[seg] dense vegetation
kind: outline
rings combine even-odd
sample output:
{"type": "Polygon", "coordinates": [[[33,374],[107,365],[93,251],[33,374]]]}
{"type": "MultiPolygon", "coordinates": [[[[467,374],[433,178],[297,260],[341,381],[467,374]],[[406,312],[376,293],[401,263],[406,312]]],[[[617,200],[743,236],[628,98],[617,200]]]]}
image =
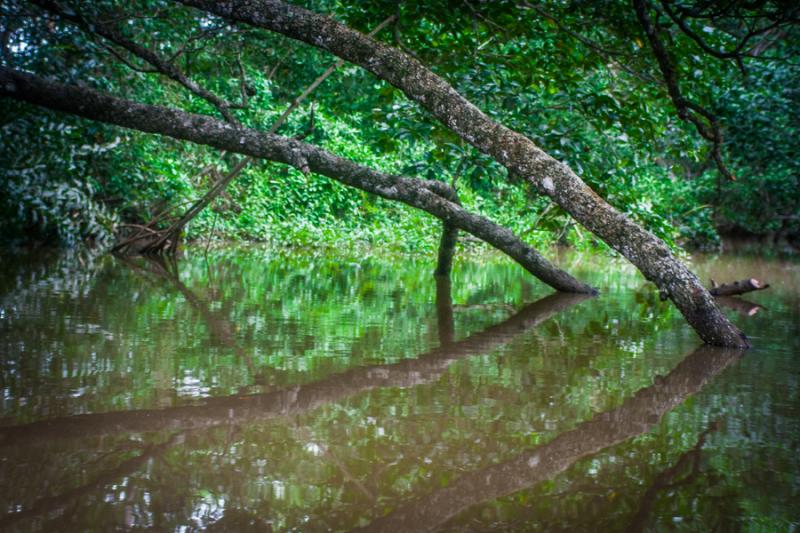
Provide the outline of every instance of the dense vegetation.
{"type": "MultiPolygon", "coordinates": [[[[682,19],[691,31],[682,30],[662,7],[657,19],[684,95],[713,113],[723,134],[722,167],[713,161],[714,146],[690,123],[680,119],[634,9],[626,2],[549,2],[537,5],[513,2],[351,2],[321,0],[303,3],[367,33],[392,14],[398,18],[377,36],[414,54],[494,118],[523,133],[578,172],[605,199],[670,243],[716,247],[721,231],[757,235],[782,244],[800,242],[800,162],[800,69],[796,28],[789,23],[758,34],[736,56],[726,60],[708,52],[735,48],[742,23],[765,29],[774,20],[793,22],[789,4],[768,2],[715,17],[682,19]]],[[[108,244],[121,224],[143,224],[165,209],[186,207],[238,160],[232,154],[80,120],[3,99],[0,104],[0,236],[16,241],[108,244]]],[[[390,86],[356,67],[344,65],[292,114],[279,133],[299,136],[342,156],[385,171],[455,183],[464,206],[489,216],[536,245],[560,241],[582,247],[599,243],[560,208],[522,183],[509,184],[504,167],[469,146],[390,86]]],[[[265,129],[336,59],[318,50],[252,27],[239,26],[159,0],[109,1],[71,2],[65,13],[118,25],[127,36],[174,60],[194,80],[232,102],[247,101],[247,108],[232,112],[245,125],[265,129]]],[[[322,177],[272,163],[253,162],[212,205],[186,227],[187,237],[258,240],[284,245],[380,244],[410,249],[432,249],[440,226],[427,215],[371,196],[322,177]]],[[[91,29],[25,1],[2,3],[2,64],[71,82],[82,82],[140,102],[167,104],[198,113],[216,114],[210,104],[150,71],[146,64],[94,34],[91,29]]]]}

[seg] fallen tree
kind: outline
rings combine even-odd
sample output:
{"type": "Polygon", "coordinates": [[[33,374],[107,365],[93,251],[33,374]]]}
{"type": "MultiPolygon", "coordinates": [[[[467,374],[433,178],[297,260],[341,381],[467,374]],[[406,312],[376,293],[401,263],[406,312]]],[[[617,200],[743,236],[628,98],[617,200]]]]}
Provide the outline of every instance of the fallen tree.
{"type": "Polygon", "coordinates": [[[258,158],[290,165],[306,173],[311,171],[390,200],[395,200],[425,211],[451,225],[470,233],[508,255],[540,280],[559,291],[591,294],[597,291],[555,266],[537,251],[507,229],[482,216],[469,212],[455,202],[454,191],[444,182],[390,175],[365,167],[298,140],[247,128],[238,127],[210,117],[158,106],[146,105],[115,97],[87,88],[55,82],[0,66],[0,95],[52,109],[107,123],[205,145],[258,158]]]}
{"type": "Polygon", "coordinates": [[[602,199],[567,166],[546,153],[527,137],[498,123],[461,95],[448,83],[410,55],[349,28],[333,19],[278,0],[233,0],[226,2],[207,0],[177,0],[182,3],[225,18],[233,22],[248,24],[282,34],[329,52],[362,67],[401,90],[462,139],[505,166],[511,175],[525,178],[542,194],[548,196],[580,223],[632,262],[645,276],[667,294],[702,339],[709,344],[742,347],[748,346],[746,338],[725,316],[696,276],[673,254],[665,243],[602,199]]]}

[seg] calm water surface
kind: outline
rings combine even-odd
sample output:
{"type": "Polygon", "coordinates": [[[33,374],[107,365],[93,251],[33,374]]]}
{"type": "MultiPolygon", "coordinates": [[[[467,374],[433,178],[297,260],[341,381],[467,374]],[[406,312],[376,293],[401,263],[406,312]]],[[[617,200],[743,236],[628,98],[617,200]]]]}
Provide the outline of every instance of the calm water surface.
{"type": "Polygon", "coordinates": [[[744,530],[793,531],[800,521],[800,263],[737,257],[694,258],[697,273],[721,282],[753,276],[772,283],[772,288],[724,303],[732,319],[751,336],[755,347],[745,353],[703,347],[676,311],[624,261],[586,255],[563,255],[559,263],[603,291],[597,299],[557,295],[502,257],[461,258],[450,285],[433,280],[431,261],[383,257],[325,257],[246,249],[190,253],[175,265],[71,255],[31,256],[3,253],[0,279],[0,530],[108,530],[152,527],[160,530],[273,531],[744,530]]]}

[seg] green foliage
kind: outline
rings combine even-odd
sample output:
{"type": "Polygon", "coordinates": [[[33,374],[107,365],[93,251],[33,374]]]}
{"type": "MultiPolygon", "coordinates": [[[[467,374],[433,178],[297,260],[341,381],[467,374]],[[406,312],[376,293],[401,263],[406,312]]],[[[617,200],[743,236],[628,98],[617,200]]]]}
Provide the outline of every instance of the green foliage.
{"type": "Polygon", "coordinates": [[[80,242],[90,240],[101,245],[109,243],[118,218],[115,212],[96,199],[94,182],[91,167],[103,165],[108,153],[116,149],[120,141],[119,137],[107,144],[91,143],[92,132],[80,129],[75,122],[45,114],[40,116],[13,117],[0,130],[0,158],[4,163],[0,168],[0,234],[13,237],[59,242],[70,246],[80,242]],[[37,150],[33,152],[24,149],[19,142],[36,137],[37,150]]]}
{"type": "MultiPolygon", "coordinates": [[[[567,163],[605,199],[674,246],[713,247],[719,243],[718,229],[797,240],[800,230],[798,188],[798,72],[791,62],[765,57],[746,59],[746,79],[732,62],[708,57],[689,37],[672,28],[669,42],[684,94],[716,112],[725,131],[724,157],[740,179],[726,183],[709,162],[709,146],[691,126],[681,122],[658,79],[660,75],[629,2],[545,2],[539,11],[506,1],[457,5],[444,0],[403,2],[319,0],[305,3],[366,33],[392,13],[399,17],[398,26],[385,29],[377,38],[405,47],[491,116],[530,137],[556,158],[567,163]]],[[[47,177],[4,183],[4,235],[20,235],[47,210],[49,227],[40,230],[69,244],[111,229],[113,218],[138,225],[171,206],[175,213],[199,197],[213,183],[213,169],[222,174],[237,162],[235,155],[142,134],[93,125],[2,102],[3,122],[15,130],[3,135],[2,168],[16,168],[18,160],[51,159],[47,177]],[[112,146],[106,153],[74,153],[77,146],[112,146]],[[55,133],[54,122],[75,128],[69,137],[55,133]],[[60,169],[62,159],[81,168],[77,171],[60,169]],[[70,219],[77,204],[84,205],[77,219],[70,219]]],[[[289,136],[305,132],[314,116],[315,127],[306,140],[359,163],[395,173],[456,183],[464,206],[494,218],[537,245],[561,242],[581,248],[601,246],[562,211],[521,184],[502,167],[463,142],[398,91],[354,66],[345,65],[314,92],[278,132],[289,136]]],[[[330,181],[270,163],[254,163],[230,186],[226,193],[186,228],[189,239],[244,239],[303,246],[377,244],[408,250],[430,250],[436,246],[438,221],[330,181]]],[[[138,2],[137,13],[161,13],[155,17],[132,17],[132,8],[114,0],[82,4],[84,17],[130,21],[119,26],[125,36],[172,58],[195,81],[234,104],[247,96],[248,108],[234,112],[246,126],[267,129],[287,105],[334,61],[328,54],[258,29],[229,26],[220,20],[154,0],[138,2]]],[[[132,69],[72,23],[58,20],[20,2],[10,2],[4,20],[11,30],[6,64],[74,82],[83,82],[134,100],[219,116],[211,104],[160,76],[132,69]]],[[[729,46],[729,35],[712,25],[697,27],[713,46],[729,46]]],[[[773,44],[775,58],[795,57],[797,45],[789,35],[773,44]]],[[[134,66],[145,66],[138,60],[123,54],[134,66]]]]}
{"type": "Polygon", "coordinates": [[[800,152],[800,110],[800,66],[782,63],[777,65],[755,65],[749,74],[747,86],[738,88],[725,95],[720,104],[727,119],[729,143],[735,164],[737,181],[714,189],[712,176],[705,175],[705,197],[719,206],[719,213],[723,223],[734,229],[757,235],[770,235],[777,239],[796,238],[800,231],[800,160],[797,156],[800,152]]]}

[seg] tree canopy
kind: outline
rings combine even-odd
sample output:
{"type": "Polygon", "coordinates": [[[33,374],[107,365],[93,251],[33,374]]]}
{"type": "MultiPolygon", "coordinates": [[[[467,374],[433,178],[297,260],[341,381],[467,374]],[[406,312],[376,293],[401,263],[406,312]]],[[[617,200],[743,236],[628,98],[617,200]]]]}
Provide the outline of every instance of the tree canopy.
{"type": "MultiPolygon", "coordinates": [[[[573,168],[608,201],[668,241],[714,246],[719,231],[740,231],[796,241],[798,234],[797,130],[798,122],[797,8],[790,2],[644,2],[644,8],[670,61],[671,74],[666,76],[633,6],[627,2],[442,2],[308,2],[306,6],[368,33],[391,15],[395,19],[376,37],[412,54],[497,120],[522,133],[573,168]],[[707,113],[723,136],[717,166],[714,143],[697,131],[710,128],[707,113]],[[669,84],[675,83],[691,118],[684,122],[669,84]]],[[[267,31],[161,1],[31,2],[4,2],[2,24],[2,64],[67,81],[85,83],[142,102],[167,104],[198,113],[227,116],[250,126],[267,126],[334,61],[329,54],[267,31]],[[161,57],[193,83],[224,103],[222,112],[125,48],[129,41],[161,57]]],[[[2,101],[3,236],[56,238],[69,244],[89,237],[104,240],[118,223],[144,223],[160,210],[192,199],[234,160],[210,150],[81,121],[2,101]]],[[[536,244],[559,240],[582,246],[595,241],[549,200],[507,183],[503,166],[469,146],[395,88],[350,65],[344,65],[305,101],[280,132],[296,136],[313,127],[305,139],[382,170],[456,183],[463,204],[488,214],[536,244]]],[[[215,204],[187,227],[190,236],[206,234],[298,244],[339,239],[379,242],[388,240],[407,249],[432,246],[436,234],[415,215],[322,178],[267,164],[248,167],[215,204]],[[401,226],[390,235],[388,224],[401,226]]]]}

